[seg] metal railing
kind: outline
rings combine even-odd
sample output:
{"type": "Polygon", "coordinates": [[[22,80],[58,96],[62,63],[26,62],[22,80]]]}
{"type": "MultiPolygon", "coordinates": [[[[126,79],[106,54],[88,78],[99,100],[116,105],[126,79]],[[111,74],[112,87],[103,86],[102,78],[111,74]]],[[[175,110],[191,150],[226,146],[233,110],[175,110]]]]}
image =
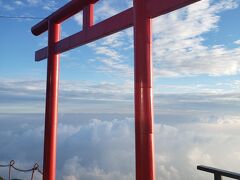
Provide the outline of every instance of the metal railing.
{"type": "Polygon", "coordinates": [[[222,180],[222,177],[226,177],[234,179],[238,179],[240,180],[240,173],[237,173],[229,171],[219,169],[211,167],[200,165],[196,167],[198,168],[196,169],[203,171],[214,174],[214,180],[222,180]]]}

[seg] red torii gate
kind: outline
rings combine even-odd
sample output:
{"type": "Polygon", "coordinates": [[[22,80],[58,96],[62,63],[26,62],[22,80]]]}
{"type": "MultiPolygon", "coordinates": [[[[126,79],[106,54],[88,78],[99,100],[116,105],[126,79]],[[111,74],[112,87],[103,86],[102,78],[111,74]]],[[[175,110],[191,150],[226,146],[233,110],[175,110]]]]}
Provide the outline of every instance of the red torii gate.
{"type": "Polygon", "coordinates": [[[152,75],[152,40],[151,19],[162,15],[199,1],[200,0],[133,0],[133,7],[126,10],[99,23],[94,24],[94,4],[99,0],[73,0],[34,26],[32,28],[32,33],[37,36],[48,30],[48,46],[35,52],[35,60],[38,61],[48,58],[47,69],[47,84],[46,97],[45,120],[44,150],[43,173],[43,180],[55,180],[56,176],[56,151],[58,112],[58,92],[59,70],[59,54],[109,35],[130,27],[134,26],[134,77],[135,117],[135,141],[136,163],[136,180],[155,180],[154,150],[153,117],[152,75]],[[63,21],[83,10],[83,30],[66,38],[60,40],[60,25],[63,21]]]}

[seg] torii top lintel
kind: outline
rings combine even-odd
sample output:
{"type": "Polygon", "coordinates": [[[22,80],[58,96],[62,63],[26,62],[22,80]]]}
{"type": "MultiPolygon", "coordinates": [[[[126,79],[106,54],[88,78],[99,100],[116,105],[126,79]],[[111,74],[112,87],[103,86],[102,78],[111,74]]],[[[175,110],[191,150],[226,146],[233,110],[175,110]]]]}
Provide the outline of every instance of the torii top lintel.
{"type": "MultiPolygon", "coordinates": [[[[134,12],[133,14],[134,8],[130,8],[97,24],[93,25],[89,28],[84,29],[81,31],[68,37],[63,39],[56,43],[55,52],[58,53],[62,53],[85,44],[96,40],[100,38],[104,37],[122,30],[133,26],[134,12]]],[[[79,12],[83,10],[90,5],[92,5],[99,0],[73,0],[68,3],[34,26],[32,28],[32,33],[37,36],[43,33],[48,30],[48,22],[50,21],[54,23],[60,23],[79,12]]],[[[146,14],[145,12],[147,18],[154,18],[181,8],[191,4],[200,0],[146,0],[146,14]]],[[[35,60],[39,61],[47,58],[47,47],[38,50],[35,54],[35,60]]],[[[91,15],[93,19],[93,12],[86,12],[85,17],[91,15]]],[[[83,27],[85,24],[83,21],[83,27]]]]}

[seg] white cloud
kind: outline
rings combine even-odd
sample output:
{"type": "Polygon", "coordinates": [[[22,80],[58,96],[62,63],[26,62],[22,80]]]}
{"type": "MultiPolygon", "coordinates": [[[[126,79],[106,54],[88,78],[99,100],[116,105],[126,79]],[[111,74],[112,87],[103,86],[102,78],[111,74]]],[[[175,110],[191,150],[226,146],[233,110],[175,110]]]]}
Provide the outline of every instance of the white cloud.
{"type": "MultiPolygon", "coordinates": [[[[229,75],[235,75],[239,73],[240,67],[240,48],[234,48],[230,49],[223,44],[205,45],[206,38],[205,34],[210,32],[217,33],[219,26],[218,24],[221,18],[220,13],[229,10],[234,9],[238,7],[238,2],[234,0],[214,2],[209,0],[204,0],[188,7],[154,19],[153,28],[154,35],[153,48],[154,74],[157,77],[162,77],[204,75],[216,76],[229,75]]],[[[133,74],[133,67],[130,62],[133,61],[132,56],[126,57],[126,54],[133,54],[132,35],[131,30],[127,30],[113,35],[96,42],[88,46],[95,52],[96,60],[101,62],[100,70],[113,73],[114,74],[121,74],[121,76],[133,74]]],[[[103,1],[103,4],[99,3],[96,14],[103,16],[99,19],[103,19],[112,15],[119,11],[117,7],[110,5],[108,1],[103,1]]],[[[99,65],[95,66],[99,69],[99,65]]]]}
{"type": "Polygon", "coordinates": [[[102,20],[110,17],[118,13],[117,7],[113,7],[110,1],[103,0],[101,1],[100,2],[96,4],[95,11],[96,22],[98,22],[102,20]]]}
{"type": "Polygon", "coordinates": [[[89,46],[92,50],[94,54],[95,58],[92,59],[92,62],[95,63],[100,62],[101,64],[97,66],[96,67],[96,68],[104,73],[111,74],[121,77],[123,76],[128,78],[131,79],[133,78],[133,70],[131,66],[128,61],[129,61],[129,57],[125,55],[131,56],[132,53],[129,54],[129,49],[132,50],[132,46],[131,33],[128,32],[132,30],[130,29],[129,29],[122,32],[119,32],[89,45],[89,46]],[[131,37],[126,40],[126,37],[130,37],[129,36],[131,37]]]}
{"type": "Polygon", "coordinates": [[[55,1],[48,1],[44,3],[43,4],[43,9],[46,10],[54,12],[57,8],[57,2],[55,1]]]}
{"type": "MultiPolygon", "coordinates": [[[[200,114],[204,115],[209,114],[212,110],[213,112],[224,110],[223,113],[238,113],[239,103],[239,90],[240,86],[238,81],[234,81],[230,82],[224,82],[220,84],[212,84],[208,85],[204,84],[174,85],[169,84],[162,85],[156,84],[154,94],[156,113],[158,114],[173,113],[175,116],[177,112],[182,113],[181,111],[191,114],[200,114]]],[[[90,112],[88,113],[95,112],[109,113],[118,112],[132,114],[133,112],[133,81],[126,81],[119,84],[117,83],[103,82],[95,83],[80,81],[60,81],[60,89],[59,96],[60,112],[66,113],[69,112],[90,112]]],[[[1,112],[29,112],[44,112],[45,104],[45,91],[46,81],[19,81],[1,80],[0,87],[0,106],[1,112]]],[[[188,117],[184,116],[182,120],[186,119],[188,117]]]]}
{"type": "MultiPolygon", "coordinates": [[[[134,179],[135,173],[134,136],[134,122],[132,118],[114,119],[114,114],[110,120],[100,120],[100,114],[98,119],[85,119],[80,117],[85,115],[80,114],[72,120],[67,116],[59,121],[58,142],[58,160],[57,179],[62,180],[68,180],[83,179],[87,180],[102,179],[114,179],[118,180],[122,179],[127,180],[134,179]]],[[[240,126],[240,116],[227,116],[223,117],[219,116],[214,121],[170,124],[155,123],[155,137],[156,149],[155,154],[157,179],[164,179],[168,180],[177,179],[190,179],[194,180],[201,179],[212,180],[212,175],[197,171],[196,166],[200,164],[208,165],[238,172],[239,162],[236,158],[239,157],[239,138],[238,134],[240,126]],[[219,123],[219,119],[226,119],[224,124],[219,123]]],[[[10,159],[15,159],[17,164],[21,167],[30,167],[36,160],[41,164],[42,153],[43,121],[34,119],[35,115],[10,115],[0,116],[2,124],[0,133],[1,135],[0,143],[4,146],[0,150],[0,157],[2,161],[6,162],[10,159]],[[18,119],[20,116],[22,124],[19,128],[18,119]]],[[[1,170],[3,175],[7,175],[7,170],[1,170]]],[[[25,174],[25,178],[29,175],[25,174]]]]}
{"type": "Polygon", "coordinates": [[[41,2],[41,0],[27,0],[28,3],[32,5],[35,5],[41,2]]]}
{"type": "MultiPolygon", "coordinates": [[[[92,64],[96,67],[97,70],[108,74],[110,73],[117,76],[127,76],[133,78],[133,68],[129,65],[129,58],[125,55],[131,56],[132,53],[129,53],[129,49],[132,50],[132,28],[124,31],[113,34],[102,39],[92,43],[87,46],[93,51],[93,56],[91,59],[92,64]]],[[[97,23],[116,14],[129,7],[130,3],[125,1],[118,4],[125,4],[120,6],[116,6],[116,1],[108,1],[102,0],[97,3],[95,9],[95,23],[97,23]]],[[[74,16],[74,20],[75,19],[79,25],[82,25],[82,12],[74,16]]],[[[132,60],[131,61],[133,62],[133,58],[132,60]]]]}
{"type": "Polygon", "coordinates": [[[4,4],[3,7],[5,10],[10,11],[11,11],[15,10],[15,8],[9,4],[4,4]]]}
{"type": "Polygon", "coordinates": [[[235,44],[240,45],[240,40],[238,40],[234,42],[235,44]]]}
{"type": "MultiPolygon", "coordinates": [[[[100,83],[74,82],[67,82],[61,81],[60,88],[60,110],[66,112],[70,110],[72,112],[91,112],[96,111],[100,106],[99,112],[110,112],[116,108],[123,108],[123,112],[132,110],[129,106],[131,106],[132,93],[132,84],[127,81],[124,84],[120,85],[113,83],[104,82],[100,83]]],[[[46,84],[45,81],[1,81],[0,86],[0,90],[1,102],[0,104],[2,112],[18,111],[19,112],[44,112],[44,108],[45,88],[46,84]]]]}
{"type": "Polygon", "coordinates": [[[22,1],[18,0],[14,2],[16,5],[21,6],[25,4],[22,2],[22,1]]]}
{"type": "Polygon", "coordinates": [[[205,152],[205,153],[201,151],[199,147],[196,147],[191,150],[190,151],[188,155],[188,158],[190,162],[194,167],[196,164],[197,161],[200,164],[213,164],[211,158],[211,156],[205,152]]]}
{"type": "Polygon", "coordinates": [[[82,26],[83,20],[83,15],[82,11],[78,13],[74,16],[74,19],[77,23],[78,25],[82,26]]]}
{"type": "Polygon", "coordinates": [[[238,74],[240,68],[239,64],[240,50],[239,48],[229,49],[223,45],[218,45],[208,46],[204,45],[204,40],[203,35],[206,33],[218,30],[218,23],[220,19],[219,13],[231,9],[237,8],[237,1],[232,0],[230,1],[221,1],[214,4],[209,0],[204,0],[195,4],[176,12],[171,13],[155,19],[153,24],[154,34],[154,44],[153,53],[155,64],[155,74],[158,76],[179,76],[200,75],[202,74],[218,76],[223,75],[231,75],[238,74]]]}
{"type": "MultiPolygon", "coordinates": [[[[51,11],[53,12],[54,11],[58,8],[56,7],[61,7],[63,4],[67,2],[66,0],[59,2],[54,1],[56,0],[13,0],[15,1],[5,2],[0,1],[1,6],[4,10],[9,11],[20,10],[23,12],[25,12],[25,16],[27,11],[27,16],[37,16],[36,13],[36,9],[34,8],[40,8],[44,10],[51,11]],[[31,15],[32,10],[34,10],[34,14],[36,15],[31,15]]],[[[18,12],[16,11],[16,12],[18,15],[20,11],[18,12]]],[[[24,14],[23,15],[24,17],[24,14]]]]}

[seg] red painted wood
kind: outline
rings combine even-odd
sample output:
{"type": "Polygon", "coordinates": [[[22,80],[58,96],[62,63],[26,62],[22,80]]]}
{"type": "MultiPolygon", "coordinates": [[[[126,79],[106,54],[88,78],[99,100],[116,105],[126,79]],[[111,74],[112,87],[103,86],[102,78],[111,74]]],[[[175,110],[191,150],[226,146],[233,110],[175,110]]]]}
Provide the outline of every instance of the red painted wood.
{"type": "MultiPolygon", "coordinates": [[[[35,35],[39,35],[43,33],[48,30],[48,20],[52,20],[51,21],[56,23],[60,23],[79,12],[85,7],[90,4],[94,4],[99,0],[84,0],[86,1],[80,0],[73,0],[68,3],[46,18],[34,26],[32,28],[32,33],[35,35]]],[[[165,14],[183,7],[191,4],[200,0],[148,0],[146,1],[147,11],[147,16],[151,18],[154,18],[161,15],[165,14]]]]}
{"type": "MultiPolygon", "coordinates": [[[[72,35],[60,41],[56,44],[56,47],[55,52],[60,53],[65,52],[72,49],[86,44],[96,40],[107,36],[130,27],[133,25],[133,18],[128,18],[133,16],[132,13],[133,13],[132,8],[131,8],[122,12],[103,21],[91,27],[86,31],[82,31],[78,33],[72,35]]],[[[47,58],[47,47],[46,47],[36,51],[35,55],[35,59],[36,61],[40,61],[46,58],[47,58]]]]}
{"type": "Polygon", "coordinates": [[[31,30],[34,35],[39,35],[43,33],[48,30],[48,21],[51,20],[51,22],[58,23],[60,23],[72,16],[81,11],[85,7],[90,4],[93,4],[97,2],[99,0],[71,0],[71,1],[59,9],[43,20],[34,26],[33,26],[31,30]]]}
{"type": "Polygon", "coordinates": [[[84,31],[87,30],[92,26],[93,26],[94,22],[94,4],[89,4],[88,6],[84,7],[83,12],[83,29],[84,31]]]}
{"type": "Polygon", "coordinates": [[[59,24],[51,23],[49,21],[49,28],[48,49],[48,53],[47,76],[47,82],[46,97],[45,120],[44,144],[44,151],[43,174],[43,180],[55,180],[56,178],[56,154],[57,138],[58,104],[58,93],[59,71],[59,55],[54,52],[54,48],[55,44],[60,38],[60,26],[59,24]]]}
{"type": "MultiPolygon", "coordinates": [[[[57,44],[56,52],[61,53],[69,50],[83,45],[104,37],[133,26],[133,8],[129,8],[129,9],[122,12],[110,18],[95,25],[92,25],[91,28],[88,28],[87,32],[83,33],[82,31],[77,33],[62,40],[57,44]]],[[[200,0],[167,0],[169,1],[163,0],[150,0],[146,2],[147,13],[146,15],[147,17],[154,18],[170,12],[183,7],[192,3],[199,1],[200,0]]],[[[43,21],[33,27],[32,30],[33,34],[38,35],[47,30],[48,27],[46,25],[42,25],[42,23],[46,23],[44,19],[43,21]]],[[[47,58],[47,47],[38,50],[35,54],[35,61],[39,61],[43,60],[47,58]]],[[[94,17],[90,17],[91,20],[94,17]]],[[[92,15],[93,13],[89,14],[92,15]]],[[[84,17],[87,18],[87,16],[84,17]]],[[[86,21],[88,20],[83,20],[86,21]]]]}
{"type": "Polygon", "coordinates": [[[155,174],[154,151],[154,137],[153,130],[154,126],[153,117],[153,107],[152,84],[152,40],[151,19],[147,17],[146,0],[134,0],[134,68],[135,106],[135,142],[136,164],[136,180],[155,180],[155,174]]]}
{"type": "Polygon", "coordinates": [[[47,54],[48,50],[48,47],[43,47],[45,48],[40,49],[35,52],[35,61],[41,61],[47,58],[48,58],[48,52],[47,54]]]}
{"type": "Polygon", "coordinates": [[[49,34],[48,46],[35,52],[35,60],[39,61],[48,57],[47,84],[45,122],[44,149],[44,163],[43,180],[55,180],[56,176],[56,161],[57,127],[58,101],[59,62],[59,54],[90,42],[130,27],[134,26],[134,70],[135,114],[136,165],[136,180],[155,180],[154,148],[153,121],[153,106],[152,83],[152,42],[151,19],[170,12],[198,1],[199,0],[134,0],[134,6],[93,26],[94,21],[93,4],[99,0],[73,0],[55,12],[39,23],[32,27],[32,34],[39,35],[48,30],[49,34]],[[79,32],[59,41],[60,35],[60,23],[77,13],[83,9],[83,31],[79,32]]]}

